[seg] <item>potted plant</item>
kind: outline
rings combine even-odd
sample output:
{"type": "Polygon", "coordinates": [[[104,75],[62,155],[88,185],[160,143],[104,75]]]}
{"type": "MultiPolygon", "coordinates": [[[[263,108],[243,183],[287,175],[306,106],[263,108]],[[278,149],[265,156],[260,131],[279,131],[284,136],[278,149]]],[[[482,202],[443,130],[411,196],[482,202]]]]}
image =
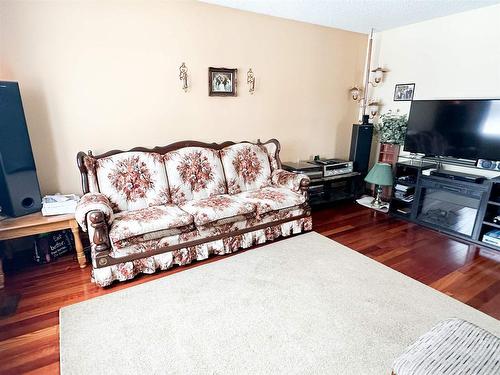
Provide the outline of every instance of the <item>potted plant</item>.
{"type": "MultiPolygon", "coordinates": [[[[380,142],[379,161],[380,162],[388,163],[394,166],[399,157],[400,145],[404,144],[407,126],[408,122],[406,114],[401,115],[398,110],[394,112],[390,110],[386,113],[381,115],[378,123],[374,124],[374,128],[380,142]]],[[[384,188],[383,193],[383,198],[387,200],[391,197],[391,188],[384,188]]]]}
{"type": "Polygon", "coordinates": [[[381,115],[378,123],[374,125],[375,130],[378,135],[379,141],[382,144],[402,145],[404,142],[407,126],[408,122],[406,114],[402,115],[399,114],[399,110],[393,113],[390,109],[387,113],[381,115]]]}

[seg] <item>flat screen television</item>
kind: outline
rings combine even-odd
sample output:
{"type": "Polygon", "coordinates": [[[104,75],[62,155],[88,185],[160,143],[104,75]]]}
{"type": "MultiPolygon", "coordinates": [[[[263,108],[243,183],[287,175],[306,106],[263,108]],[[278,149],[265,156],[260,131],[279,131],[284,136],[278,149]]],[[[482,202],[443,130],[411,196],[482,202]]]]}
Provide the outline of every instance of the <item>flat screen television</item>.
{"type": "Polygon", "coordinates": [[[474,160],[481,159],[500,160],[500,99],[475,99],[473,100],[416,100],[412,102],[409,118],[404,150],[413,153],[422,153],[428,156],[440,156],[474,160]]]}

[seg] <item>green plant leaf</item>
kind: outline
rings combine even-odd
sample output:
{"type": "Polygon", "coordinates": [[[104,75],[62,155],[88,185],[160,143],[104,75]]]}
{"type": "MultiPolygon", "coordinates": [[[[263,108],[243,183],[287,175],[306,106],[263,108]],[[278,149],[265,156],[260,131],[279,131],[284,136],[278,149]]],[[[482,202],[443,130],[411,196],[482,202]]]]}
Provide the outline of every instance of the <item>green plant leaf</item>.
{"type": "Polygon", "coordinates": [[[387,113],[381,115],[378,123],[373,126],[379,139],[379,143],[387,143],[403,145],[404,143],[408,121],[406,114],[402,115],[393,112],[389,110],[387,113]]]}

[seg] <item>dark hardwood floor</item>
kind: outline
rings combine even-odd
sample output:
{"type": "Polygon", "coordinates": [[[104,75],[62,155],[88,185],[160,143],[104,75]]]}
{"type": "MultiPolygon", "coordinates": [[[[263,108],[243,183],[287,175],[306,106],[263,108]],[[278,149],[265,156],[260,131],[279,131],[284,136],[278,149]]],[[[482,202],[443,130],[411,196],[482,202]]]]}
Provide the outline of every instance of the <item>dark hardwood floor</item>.
{"type": "MultiPolygon", "coordinates": [[[[463,243],[417,225],[398,220],[351,203],[347,203],[313,213],[314,230],[413,278],[422,282],[496,318],[500,318],[500,252],[463,243]]],[[[80,269],[72,257],[65,257],[54,263],[22,270],[13,275],[7,275],[5,292],[11,294],[20,293],[21,298],[17,312],[12,316],[0,319],[0,374],[39,373],[59,373],[59,322],[58,311],[61,307],[146,282],[194,267],[225,258],[217,257],[188,266],[139,277],[129,282],[116,284],[106,289],[99,288],[90,282],[90,268],[80,269]]]]}

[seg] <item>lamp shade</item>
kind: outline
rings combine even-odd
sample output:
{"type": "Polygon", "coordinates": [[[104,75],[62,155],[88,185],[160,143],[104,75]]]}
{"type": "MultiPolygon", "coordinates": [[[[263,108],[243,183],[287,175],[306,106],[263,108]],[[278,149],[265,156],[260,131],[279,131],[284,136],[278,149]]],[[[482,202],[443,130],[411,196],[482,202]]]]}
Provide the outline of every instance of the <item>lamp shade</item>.
{"type": "Polygon", "coordinates": [[[365,181],[372,184],[384,186],[393,186],[393,181],[392,166],[387,163],[376,163],[365,178],[365,181]]]}

